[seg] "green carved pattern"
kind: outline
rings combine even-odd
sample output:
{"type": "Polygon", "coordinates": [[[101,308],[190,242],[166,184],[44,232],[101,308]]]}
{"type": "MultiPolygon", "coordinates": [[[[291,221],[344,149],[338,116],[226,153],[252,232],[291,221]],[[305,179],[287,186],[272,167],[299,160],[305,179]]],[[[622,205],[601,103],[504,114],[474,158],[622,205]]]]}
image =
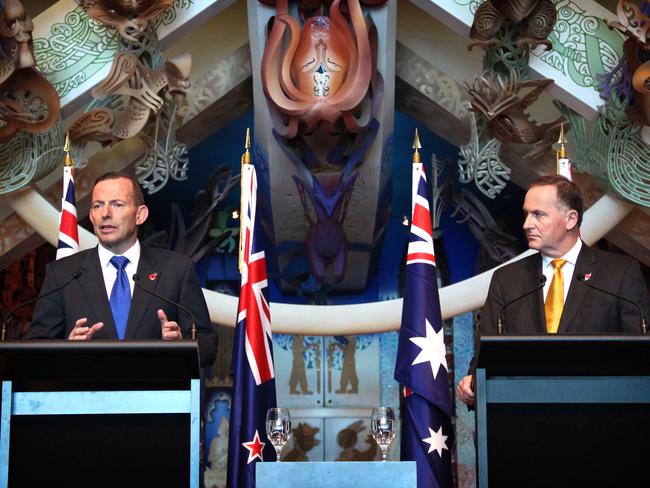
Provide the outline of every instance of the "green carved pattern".
{"type": "Polygon", "coordinates": [[[491,72],[495,72],[505,79],[511,79],[513,72],[519,80],[527,79],[529,55],[529,49],[516,46],[520,37],[515,26],[507,20],[496,36],[500,44],[494,45],[487,49],[483,62],[483,69],[491,72]]]}
{"type": "MultiPolygon", "coordinates": [[[[34,49],[38,66],[63,99],[70,91],[84,83],[102,69],[106,64],[110,64],[118,47],[117,31],[113,29],[108,29],[87,17],[81,7],[77,7],[66,15],[63,22],[52,24],[49,37],[34,38],[34,49]]],[[[174,4],[157,19],[156,26],[161,24],[168,25],[175,21],[179,12],[190,8],[195,0],[175,0],[174,4]]]]}
{"type": "Polygon", "coordinates": [[[609,71],[616,66],[622,54],[622,37],[617,33],[609,29],[604,21],[597,17],[589,15],[572,0],[557,0],[555,4],[558,15],[557,21],[549,39],[553,44],[553,50],[543,53],[538,56],[541,61],[567,76],[577,85],[583,87],[594,87],[598,84],[597,75],[609,71]]]}
{"type": "Polygon", "coordinates": [[[100,70],[107,64],[111,62],[117,46],[115,31],[107,31],[104,27],[88,18],[81,7],[77,7],[65,16],[64,22],[52,24],[49,38],[34,38],[34,48],[37,64],[40,69],[52,84],[62,99],[72,90],[82,84],[100,70]]]}
{"type": "Polygon", "coordinates": [[[650,163],[647,158],[650,148],[641,136],[641,127],[633,122],[626,113],[627,104],[613,97],[606,104],[600,107],[597,120],[593,123],[591,132],[588,136],[586,125],[582,117],[564,105],[556,102],[557,106],[569,121],[572,129],[567,135],[575,143],[576,153],[571,159],[572,164],[576,171],[587,172],[600,181],[605,187],[610,188],[624,198],[639,205],[650,207],[650,163]]]}

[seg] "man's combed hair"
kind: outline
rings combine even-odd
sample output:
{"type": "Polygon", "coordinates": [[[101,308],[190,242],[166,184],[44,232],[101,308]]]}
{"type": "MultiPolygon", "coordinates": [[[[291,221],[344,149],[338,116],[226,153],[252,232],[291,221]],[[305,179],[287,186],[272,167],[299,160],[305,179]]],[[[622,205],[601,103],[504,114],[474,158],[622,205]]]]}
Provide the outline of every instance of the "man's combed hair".
{"type": "Polygon", "coordinates": [[[548,175],[539,178],[531,184],[529,188],[541,186],[555,186],[557,193],[558,201],[562,203],[567,209],[574,210],[578,213],[577,227],[580,227],[583,216],[583,201],[580,189],[577,185],[563,176],[559,175],[548,175]]]}
{"type": "Polygon", "coordinates": [[[102,181],[119,179],[123,178],[131,181],[133,188],[133,194],[136,206],[144,205],[144,196],[141,188],[139,184],[136,179],[132,176],[126,173],[119,171],[111,171],[113,172],[108,172],[97,178],[94,183],[92,190],[94,190],[95,186],[102,181]]]}

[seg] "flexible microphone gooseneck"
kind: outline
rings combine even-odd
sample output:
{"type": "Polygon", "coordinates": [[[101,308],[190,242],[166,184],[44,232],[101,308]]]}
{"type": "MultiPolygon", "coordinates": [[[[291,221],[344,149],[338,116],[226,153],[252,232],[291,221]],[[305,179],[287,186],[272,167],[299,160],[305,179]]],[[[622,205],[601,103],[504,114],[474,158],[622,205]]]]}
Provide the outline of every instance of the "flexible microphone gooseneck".
{"type": "Polygon", "coordinates": [[[0,341],[5,341],[8,323],[11,317],[13,317],[16,311],[41,299],[61,290],[69,285],[73,281],[77,280],[83,273],[79,270],[72,272],[70,279],[62,285],[51,290],[43,294],[41,294],[18,305],[9,311],[3,322],[1,334],[0,341]]]}
{"type": "Polygon", "coordinates": [[[576,280],[582,283],[586,286],[597,291],[604,293],[631,304],[636,308],[639,314],[641,322],[641,330],[642,334],[647,335],[647,326],[646,319],[641,308],[636,302],[632,300],[596,286],[590,283],[588,279],[583,275],[577,275],[576,280]]]}
{"type": "Polygon", "coordinates": [[[139,282],[140,280],[140,276],[134,273],[133,278],[136,287],[145,292],[170,304],[185,312],[189,316],[191,320],[191,336],[192,340],[196,340],[196,330],[195,319],[193,313],[187,308],[174,301],[159,294],[142,286],[139,282]]]}
{"type": "Polygon", "coordinates": [[[505,303],[501,308],[498,316],[497,325],[497,331],[499,335],[503,334],[504,329],[503,324],[503,314],[506,308],[512,304],[536,292],[545,286],[546,279],[546,275],[542,275],[539,279],[539,283],[536,287],[521,295],[505,303]]]}

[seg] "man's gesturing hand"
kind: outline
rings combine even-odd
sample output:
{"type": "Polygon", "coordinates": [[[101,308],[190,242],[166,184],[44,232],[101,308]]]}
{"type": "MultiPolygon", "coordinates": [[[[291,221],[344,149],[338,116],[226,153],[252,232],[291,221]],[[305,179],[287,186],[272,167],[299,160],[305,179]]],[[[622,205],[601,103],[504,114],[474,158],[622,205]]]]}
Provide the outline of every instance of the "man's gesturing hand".
{"type": "Polygon", "coordinates": [[[88,320],[87,318],[82,318],[75,321],[75,326],[68,336],[68,340],[90,340],[95,332],[99,330],[104,326],[103,322],[99,322],[89,327],[85,326],[88,320]]]}
{"type": "Polygon", "coordinates": [[[176,321],[169,321],[165,313],[162,309],[157,310],[157,314],[161,324],[162,336],[162,340],[182,340],[182,333],[180,327],[176,321]]]}

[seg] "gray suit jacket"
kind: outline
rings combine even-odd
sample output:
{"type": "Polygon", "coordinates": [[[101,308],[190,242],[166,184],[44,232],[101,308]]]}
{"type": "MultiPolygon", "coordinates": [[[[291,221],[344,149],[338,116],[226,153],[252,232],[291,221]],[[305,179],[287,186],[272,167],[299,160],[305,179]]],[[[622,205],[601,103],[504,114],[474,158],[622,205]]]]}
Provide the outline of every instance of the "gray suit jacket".
{"type": "MultiPolygon", "coordinates": [[[[27,339],[66,339],[79,318],[87,317],[89,326],[99,321],[104,322],[104,327],[93,336],[93,340],[118,339],[103,279],[97,247],[48,264],[41,295],[62,285],[77,271],[80,275],[61,290],[39,300],[35,306],[32,323],[27,334],[27,339]]],[[[181,255],[170,251],[142,245],[137,272],[142,286],[188,308],[195,316],[201,365],[208,366],[214,362],[217,349],[217,338],[209,318],[207,307],[192,261],[181,255]]],[[[185,312],[135,287],[124,339],[161,339],[161,328],[157,313],[157,309],[163,309],[170,320],[177,321],[185,338],[191,337],[191,320],[185,312]]]]}

